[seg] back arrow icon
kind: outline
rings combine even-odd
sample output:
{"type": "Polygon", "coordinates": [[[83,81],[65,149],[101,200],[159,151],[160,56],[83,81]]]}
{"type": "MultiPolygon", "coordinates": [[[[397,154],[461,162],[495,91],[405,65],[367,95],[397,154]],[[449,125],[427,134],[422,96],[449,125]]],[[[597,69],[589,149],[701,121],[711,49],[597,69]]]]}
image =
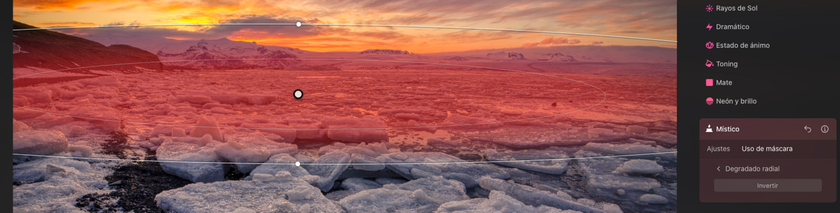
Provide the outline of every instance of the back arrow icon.
{"type": "Polygon", "coordinates": [[[718,165],[717,170],[720,171],[720,166],[719,167],[718,165]]]}
{"type": "Polygon", "coordinates": [[[811,128],[806,125],[804,128],[807,132],[808,133],[812,132],[811,131],[811,128]]]}

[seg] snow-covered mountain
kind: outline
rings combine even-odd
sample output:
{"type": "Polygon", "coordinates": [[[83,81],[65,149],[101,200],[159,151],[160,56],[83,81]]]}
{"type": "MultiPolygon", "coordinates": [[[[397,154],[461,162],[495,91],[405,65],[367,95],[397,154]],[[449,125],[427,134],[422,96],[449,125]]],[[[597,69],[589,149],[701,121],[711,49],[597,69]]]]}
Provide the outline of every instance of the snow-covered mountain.
{"type": "Polygon", "coordinates": [[[398,55],[403,55],[414,54],[407,51],[396,50],[384,49],[368,49],[370,50],[365,50],[359,53],[362,54],[379,54],[398,55]]]}
{"type": "Polygon", "coordinates": [[[166,65],[173,66],[180,66],[198,68],[248,68],[271,67],[284,67],[290,65],[300,64],[297,54],[303,54],[304,51],[294,48],[267,46],[258,45],[254,42],[231,41],[225,38],[215,40],[201,40],[185,48],[183,41],[179,44],[167,46],[157,51],[157,55],[166,65]]]}
{"type": "Polygon", "coordinates": [[[486,55],[488,58],[499,59],[503,59],[520,60],[524,60],[526,59],[523,54],[515,52],[495,52],[493,53],[489,53],[486,55]]]}
{"type": "MultiPolygon", "coordinates": [[[[162,70],[163,67],[155,54],[129,45],[121,44],[104,45],[95,41],[54,31],[44,30],[34,30],[30,31],[15,31],[12,38],[13,46],[13,68],[20,68],[35,67],[55,70],[94,66],[100,66],[100,69],[117,70],[124,72],[141,72],[145,70],[162,70]],[[130,65],[116,65],[130,63],[130,65]]],[[[36,27],[13,20],[13,29],[27,29],[36,27]]],[[[71,72],[87,72],[86,69],[78,69],[71,72]]]]}
{"type": "Polygon", "coordinates": [[[577,62],[577,61],[573,56],[569,55],[565,55],[559,52],[555,53],[540,54],[542,55],[536,59],[539,61],[550,61],[569,62],[577,62]]]}
{"type": "Polygon", "coordinates": [[[613,46],[591,45],[571,45],[567,46],[538,47],[520,48],[515,48],[472,50],[459,52],[447,52],[423,54],[423,56],[430,57],[438,57],[445,60],[450,60],[454,57],[460,57],[478,60],[512,60],[535,61],[569,62],[622,63],[676,63],[676,48],[671,48],[648,46],[613,46]]]}

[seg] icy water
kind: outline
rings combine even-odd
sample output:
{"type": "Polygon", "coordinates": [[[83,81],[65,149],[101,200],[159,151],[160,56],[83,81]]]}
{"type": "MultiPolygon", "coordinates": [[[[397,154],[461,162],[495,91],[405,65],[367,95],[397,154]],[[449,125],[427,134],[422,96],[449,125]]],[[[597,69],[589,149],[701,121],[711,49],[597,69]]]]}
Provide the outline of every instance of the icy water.
{"type": "MultiPolygon", "coordinates": [[[[342,64],[342,71],[237,70],[123,74],[14,88],[14,153],[14,211],[34,211],[235,212],[488,212],[501,205],[519,212],[675,212],[677,199],[676,80],[670,74],[676,67],[624,63],[622,70],[598,64],[580,65],[576,70],[592,69],[598,75],[562,72],[544,72],[557,78],[522,73],[426,65],[405,65],[392,70],[371,69],[376,64],[342,64]],[[305,98],[295,99],[291,92],[301,88],[305,98]]],[[[538,71],[552,70],[552,63],[506,65],[538,71]]]]}

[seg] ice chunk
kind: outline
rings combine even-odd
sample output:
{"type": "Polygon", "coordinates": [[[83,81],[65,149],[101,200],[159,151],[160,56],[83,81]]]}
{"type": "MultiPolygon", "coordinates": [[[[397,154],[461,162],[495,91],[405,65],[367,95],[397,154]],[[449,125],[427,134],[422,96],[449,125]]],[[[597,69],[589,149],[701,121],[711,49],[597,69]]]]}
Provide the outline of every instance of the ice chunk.
{"type": "Polygon", "coordinates": [[[606,135],[614,133],[612,129],[600,128],[589,128],[588,131],[589,134],[592,135],[606,135]]]}
{"type": "Polygon", "coordinates": [[[376,171],[381,170],[385,168],[385,165],[379,162],[374,158],[367,155],[354,153],[355,154],[351,154],[351,158],[352,166],[354,169],[367,171],[376,171]]]}
{"type": "Polygon", "coordinates": [[[376,158],[380,162],[385,163],[386,167],[395,172],[408,179],[416,179],[411,174],[412,169],[417,168],[425,171],[434,172],[434,174],[440,174],[442,165],[447,162],[461,162],[462,160],[456,157],[442,153],[431,152],[429,153],[391,153],[382,155],[376,158]],[[441,163],[439,164],[431,164],[433,163],[441,163]]]}
{"type": "Polygon", "coordinates": [[[360,191],[369,189],[373,189],[382,187],[382,185],[378,183],[373,181],[360,178],[349,178],[345,180],[341,183],[341,187],[348,190],[355,191],[360,191]]]}
{"type": "Polygon", "coordinates": [[[618,204],[606,203],[597,203],[596,206],[597,207],[601,208],[603,210],[607,213],[623,213],[623,210],[621,210],[620,206],[616,205],[618,204]]]}
{"type": "Polygon", "coordinates": [[[317,182],[317,186],[324,192],[330,191],[341,173],[350,166],[350,154],[339,152],[332,152],[320,157],[314,162],[312,164],[302,165],[310,174],[320,176],[320,178],[317,182]]]}
{"type": "Polygon", "coordinates": [[[639,199],[639,201],[645,202],[651,204],[666,204],[668,203],[668,199],[662,196],[654,194],[643,194],[639,199]]]}
{"type": "Polygon", "coordinates": [[[172,141],[167,141],[160,146],[156,151],[158,160],[161,160],[160,164],[164,171],[171,174],[193,182],[211,182],[224,180],[224,168],[222,164],[218,163],[219,157],[214,153],[215,146],[211,145],[203,146],[198,144],[172,141]],[[188,161],[188,163],[178,163],[178,161],[188,161]]]}
{"type": "Polygon", "coordinates": [[[112,76],[105,76],[101,77],[95,77],[97,78],[79,80],[79,82],[86,86],[107,87],[117,87],[121,85],[121,83],[116,77],[112,76]]]}
{"type": "Polygon", "coordinates": [[[257,212],[249,208],[244,207],[240,207],[231,212],[232,213],[257,213],[257,212]]]}
{"type": "Polygon", "coordinates": [[[170,134],[174,137],[185,137],[186,135],[185,130],[181,128],[172,128],[172,134],[170,134]]]}
{"type": "Polygon", "coordinates": [[[455,147],[466,146],[466,144],[459,143],[459,141],[453,141],[450,139],[432,138],[428,138],[427,141],[427,145],[430,146],[438,148],[451,148],[455,147]]]}
{"type": "Polygon", "coordinates": [[[583,148],[583,150],[604,154],[622,155],[631,154],[656,153],[659,151],[656,147],[648,145],[636,144],[619,144],[597,143],[587,143],[583,148]]]}
{"type": "Polygon", "coordinates": [[[289,201],[294,201],[309,200],[314,199],[319,196],[321,196],[321,194],[318,190],[318,189],[313,187],[307,186],[298,186],[292,190],[290,190],[287,194],[289,201]]]}
{"type": "Polygon", "coordinates": [[[240,113],[226,108],[220,107],[214,107],[209,110],[213,113],[224,114],[238,114],[240,113]]]}
{"type": "Polygon", "coordinates": [[[394,116],[394,117],[402,119],[411,120],[420,120],[420,115],[413,113],[396,113],[394,116]]]}
{"type": "MultiPolygon", "coordinates": [[[[606,197],[614,199],[626,199],[626,197],[635,197],[652,189],[659,188],[661,184],[655,179],[646,177],[630,176],[614,172],[625,163],[629,160],[625,158],[593,158],[589,159],[579,159],[575,160],[586,182],[586,188],[591,196],[606,197]],[[627,195],[618,198],[616,191],[622,189],[627,195]]],[[[598,156],[597,154],[586,151],[580,151],[575,153],[576,157],[598,156]]]]}
{"type": "MultiPolygon", "coordinates": [[[[266,163],[260,165],[255,168],[250,174],[253,176],[259,174],[274,175],[281,171],[285,171],[289,172],[291,176],[298,177],[309,175],[308,171],[303,168],[299,166],[295,166],[295,162],[297,162],[297,160],[288,154],[283,153],[271,156],[266,163]]],[[[246,177],[245,180],[250,179],[250,177],[246,177]]]]}
{"type": "Polygon", "coordinates": [[[412,191],[397,189],[379,188],[381,189],[375,189],[363,191],[346,197],[339,201],[340,205],[346,209],[349,213],[369,213],[404,212],[432,212],[440,205],[436,203],[424,203],[411,197],[412,191]]]}
{"type": "Polygon", "coordinates": [[[72,156],[77,157],[89,157],[93,155],[93,149],[90,147],[82,145],[69,145],[68,147],[68,151],[70,152],[72,156]]]}
{"type": "Polygon", "coordinates": [[[83,136],[87,134],[87,130],[83,127],[77,125],[75,125],[70,128],[71,137],[76,137],[83,136]]]}
{"type": "Polygon", "coordinates": [[[510,212],[523,213],[533,213],[560,212],[562,210],[547,206],[541,206],[538,208],[525,204],[507,195],[501,191],[491,191],[489,195],[489,199],[485,198],[479,198],[461,201],[455,201],[444,203],[437,209],[436,213],[475,212],[498,213],[506,213],[510,212]]]}
{"type": "Polygon", "coordinates": [[[44,181],[47,174],[47,165],[57,166],[65,170],[68,170],[72,172],[78,173],[82,172],[87,173],[92,171],[89,163],[65,158],[43,158],[19,164],[13,166],[13,181],[23,183],[31,183],[40,181],[44,181]]]}
{"type": "Polygon", "coordinates": [[[229,212],[238,208],[247,208],[256,212],[273,212],[281,210],[299,210],[304,209],[310,212],[345,212],[342,208],[319,193],[318,189],[299,179],[289,179],[287,180],[266,182],[262,181],[225,181],[210,183],[198,183],[190,184],[181,188],[169,190],[162,192],[155,197],[156,204],[165,212],[204,212],[208,213],[229,212]]]}
{"type": "Polygon", "coordinates": [[[228,104],[209,103],[208,103],[206,104],[204,104],[202,108],[205,109],[210,109],[218,107],[226,109],[232,109],[232,106],[228,104]]]}
{"type": "Polygon", "coordinates": [[[643,135],[639,136],[645,139],[653,140],[658,142],[667,144],[676,145],[677,143],[677,136],[666,132],[657,132],[659,133],[655,133],[643,135]]]}
{"type": "Polygon", "coordinates": [[[57,126],[63,125],[74,121],[73,117],[67,116],[62,116],[50,114],[44,114],[32,119],[27,120],[28,124],[35,129],[40,129],[51,128],[57,126]]]}
{"type": "Polygon", "coordinates": [[[187,102],[195,104],[203,104],[212,103],[213,101],[210,97],[202,95],[183,95],[181,96],[176,96],[177,100],[180,101],[187,102]]]}
{"type": "Polygon", "coordinates": [[[652,160],[640,159],[633,159],[625,162],[614,171],[617,172],[631,174],[641,174],[646,175],[657,174],[665,171],[664,170],[663,167],[652,160]]]}
{"type": "Polygon", "coordinates": [[[12,195],[13,199],[12,212],[84,212],[73,205],[78,202],[75,200],[86,194],[97,193],[106,194],[110,191],[106,189],[108,182],[103,179],[108,173],[112,172],[111,167],[116,164],[97,163],[96,166],[84,166],[85,162],[81,162],[69,159],[64,159],[55,158],[51,159],[43,159],[40,163],[36,161],[30,169],[34,169],[41,170],[45,176],[45,181],[21,185],[14,187],[12,195]]]}
{"type": "Polygon", "coordinates": [[[482,188],[489,190],[495,190],[505,192],[505,194],[510,196],[528,205],[536,206],[543,205],[549,206],[561,209],[568,209],[586,212],[603,212],[605,211],[575,202],[563,199],[555,194],[548,192],[539,190],[528,186],[497,179],[486,177],[479,178],[479,183],[482,188]]]}
{"type": "Polygon", "coordinates": [[[518,151],[498,152],[495,150],[486,150],[486,158],[495,164],[522,169],[550,174],[560,175],[566,172],[569,160],[567,155],[553,150],[530,150],[518,151]],[[534,161],[527,161],[529,160],[536,160],[534,161]]]}
{"type": "Polygon", "coordinates": [[[14,109],[13,107],[13,119],[21,120],[28,119],[40,116],[41,115],[45,113],[43,112],[37,111],[15,107],[14,109]]]}
{"type": "Polygon", "coordinates": [[[387,126],[383,120],[380,117],[372,115],[367,115],[360,119],[345,117],[328,117],[323,119],[322,124],[327,127],[327,137],[334,140],[350,142],[373,142],[388,141],[389,139],[385,129],[387,126]]]}
{"type": "Polygon", "coordinates": [[[215,147],[214,153],[219,156],[222,161],[234,162],[240,172],[248,174],[260,164],[253,164],[268,161],[269,153],[259,147],[249,146],[247,147],[239,143],[232,141],[215,147]]]}
{"type": "Polygon", "coordinates": [[[292,143],[295,141],[297,133],[295,129],[287,125],[280,124],[266,123],[242,123],[239,127],[246,128],[251,128],[263,132],[279,135],[283,139],[276,141],[279,142],[292,143]]]}
{"type": "Polygon", "coordinates": [[[556,194],[560,197],[567,200],[573,200],[573,197],[571,196],[567,193],[561,190],[558,190],[556,194]]]}
{"type": "Polygon", "coordinates": [[[224,141],[220,131],[218,122],[212,119],[205,116],[199,118],[195,128],[190,131],[190,136],[195,137],[201,137],[207,134],[211,135],[214,140],[219,141],[224,141]]]}
{"type": "Polygon", "coordinates": [[[289,143],[279,143],[269,139],[264,134],[260,133],[251,133],[243,137],[236,138],[232,140],[240,143],[253,149],[260,149],[265,151],[270,155],[268,156],[284,153],[289,154],[293,154],[297,153],[297,145],[289,143]]]}
{"type": "Polygon", "coordinates": [[[13,153],[37,154],[44,155],[49,155],[61,152],[66,151],[69,146],[64,134],[58,131],[48,130],[43,131],[41,130],[30,130],[28,131],[24,131],[13,133],[13,153]]]}
{"type": "Polygon", "coordinates": [[[392,185],[382,188],[366,190],[360,192],[342,199],[338,202],[349,212],[433,212],[442,203],[452,201],[465,200],[469,198],[465,193],[465,188],[459,181],[447,180],[441,177],[433,177],[414,180],[398,186],[392,185]]]}
{"type": "Polygon", "coordinates": [[[31,127],[24,123],[13,119],[13,131],[12,133],[23,131],[33,130],[31,127]]]}
{"type": "Polygon", "coordinates": [[[626,127],[626,132],[638,134],[642,134],[647,133],[648,129],[649,128],[641,126],[635,125],[631,125],[626,127]]]}
{"type": "MultiPolygon", "coordinates": [[[[53,93],[51,90],[44,89],[43,87],[26,87],[13,90],[13,95],[15,95],[27,97],[31,104],[45,105],[49,105],[52,101],[53,93]]],[[[21,117],[16,119],[22,119],[21,117]]]]}
{"type": "Polygon", "coordinates": [[[423,178],[410,181],[398,186],[401,189],[413,191],[419,189],[420,189],[436,199],[443,201],[461,200],[468,199],[465,193],[465,187],[461,182],[453,180],[449,180],[439,176],[434,176],[436,177],[423,178]]]}
{"type": "Polygon", "coordinates": [[[109,131],[116,131],[120,130],[120,112],[114,108],[100,105],[90,104],[85,104],[73,108],[69,110],[67,114],[71,115],[75,118],[79,119],[86,120],[100,128],[109,131]]]}
{"type": "Polygon", "coordinates": [[[266,105],[276,100],[276,97],[272,96],[264,95],[250,95],[252,96],[248,96],[247,99],[248,103],[254,105],[266,105]]]}
{"type": "Polygon", "coordinates": [[[13,95],[13,106],[24,107],[29,106],[31,103],[27,97],[26,96],[18,95],[13,95]]]}
{"type": "Polygon", "coordinates": [[[162,135],[171,136],[172,134],[172,128],[174,128],[170,125],[155,125],[155,126],[150,134],[151,137],[159,137],[157,136],[162,135]]]}
{"type": "Polygon", "coordinates": [[[360,191],[342,190],[337,190],[328,193],[325,195],[328,199],[336,201],[338,201],[348,196],[358,193],[360,191]]]}
{"type": "Polygon", "coordinates": [[[594,195],[614,195],[617,189],[622,189],[626,191],[635,191],[642,192],[661,187],[661,185],[655,179],[643,177],[636,177],[616,175],[594,175],[587,178],[587,190],[594,195]]]}
{"type": "Polygon", "coordinates": [[[461,159],[444,153],[428,152],[430,153],[397,153],[385,154],[377,157],[377,160],[385,164],[387,168],[408,179],[413,179],[440,175],[446,178],[451,179],[458,180],[469,187],[471,187],[478,183],[478,178],[485,176],[489,176],[494,178],[507,179],[511,176],[505,171],[497,166],[488,164],[480,164],[446,163],[449,162],[464,162],[461,159]]]}
{"type": "Polygon", "coordinates": [[[453,127],[446,127],[449,128],[467,130],[477,130],[481,129],[494,128],[502,126],[502,123],[499,123],[496,119],[491,117],[473,116],[465,116],[456,114],[452,114],[444,120],[443,125],[453,125],[453,127]]]}
{"type": "Polygon", "coordinates": [[[324,137],[326,133],[326,130],[322,129],[318,129],[321,128],[316,124],[307,124],[293,123],[288,124],[296,129],[296,138],[303,139],[320,139],[324,137]]]}

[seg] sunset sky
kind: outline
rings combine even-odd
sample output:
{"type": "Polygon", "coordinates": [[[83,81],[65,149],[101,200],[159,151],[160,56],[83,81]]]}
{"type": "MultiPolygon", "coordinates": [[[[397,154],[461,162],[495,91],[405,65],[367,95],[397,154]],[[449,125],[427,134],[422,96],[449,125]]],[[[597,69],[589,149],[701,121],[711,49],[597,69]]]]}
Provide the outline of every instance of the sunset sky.
{"type": "MultiPolygon", "coordinates": [[[[221,0],[199,1],[177,0],[127,1],[99,0],[13,0],[13,19],[39,27],[66,26],[98,26],[119,23],[159,24],[232,23],[293,23],[299,21],[307,23],[409,25],[518,29],[599,34],[676,40],[676,0],[629,1],[625,0],[540,0],[504,2],[500,1],[438,0],[426,1],[404,0],[355,0],[351,1],[319,0],[281,0],[233,1],[221,0]]],[[[62,30],[62,32],[86,37],[105,36],[113,37],[128,36],[147,38],[149,42],[166,39],[189,40],[226,38],[239,41],[254,41],[262,45],[284,46],[313,51],[359,51],[367,49],[396,49],[419,53],[426,53],[521,47],[534,47],[564,45],[619,45],[676,47],[676,43],[672,43],[585,36],[467,30],[422,29],[374,27],[340,27],[240,26],[217,26],[213,27],[159,27],[62,30]]]]}

